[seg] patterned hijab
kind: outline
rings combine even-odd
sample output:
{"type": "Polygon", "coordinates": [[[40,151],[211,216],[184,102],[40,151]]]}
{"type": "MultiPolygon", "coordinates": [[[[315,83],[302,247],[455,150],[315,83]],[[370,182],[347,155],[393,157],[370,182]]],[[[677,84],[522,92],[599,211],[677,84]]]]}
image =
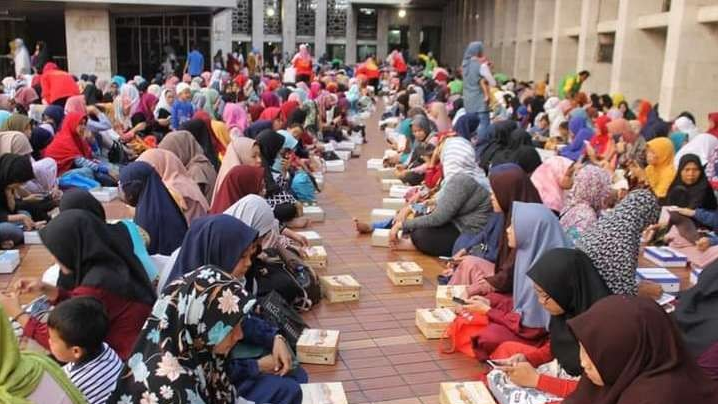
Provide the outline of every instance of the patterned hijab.
{"type": "Polygon", "coordinates": [[[604,204],[611,192],[611,177],[608,172],[594,165],[587,165],[582,168],[575,174],[573,187],[569,193],[565,207],[561,212],[560,220],[563,227],[568,230],[573,227],[577,228],[581,232],[592,225],[597,218],[600,210],[604,208],[604,204]]]}
{"type": "Polygon", "coordinates": [[[242,320],[256,302],[247,293],[240,282],[218,267],[203,266],[169,284],[155,304],[139,336],[133,353],[127,362],[118,381],[116,389],[107,402],[112,403],[150,403],[167,402],[232,404],[235,399],[235,389],[226,371],[225,357],[214,353],[213,348],[225,338],[242,320]]]}
{"type": "Polygon", "coordinates": [[[635,278],[635,273],[638,263],[641,235],[645,228],[659,219],[660,207],[656,198],[650,190],[638,189],[629,193],[613,210],[599,219],[596,224],[586,231],[577,242],[577,247],[587,254],[613,294],[625,294],[636,295],[638,291],[638,285],[635,278]]]}

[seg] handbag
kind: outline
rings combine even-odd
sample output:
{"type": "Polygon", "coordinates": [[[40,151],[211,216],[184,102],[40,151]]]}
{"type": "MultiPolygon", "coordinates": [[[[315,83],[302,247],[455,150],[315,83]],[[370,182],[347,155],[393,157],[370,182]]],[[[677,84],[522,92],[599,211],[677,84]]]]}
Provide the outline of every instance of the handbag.
{"type": "Polygon", "coordinates": [[[439,348],[442,353],[453,353],[458,351],[470,357],[475,358],[476,356],[473,349],[472,342],[472,338],[475,336],[488,325],[488,317],[485,315],[465,310],[457,314],[454,320],[449,326],[442,337],[439,348]]]}
{"type": "Polygon", "coordinates": [[[296,351],[296,345],[304,329],[308,328],[308,326],[301,317],[275,290],[263,297],[259,298],[259,315],[265,320],[279,329],[279,333],[286,339],[290,347],[296,351]]]}

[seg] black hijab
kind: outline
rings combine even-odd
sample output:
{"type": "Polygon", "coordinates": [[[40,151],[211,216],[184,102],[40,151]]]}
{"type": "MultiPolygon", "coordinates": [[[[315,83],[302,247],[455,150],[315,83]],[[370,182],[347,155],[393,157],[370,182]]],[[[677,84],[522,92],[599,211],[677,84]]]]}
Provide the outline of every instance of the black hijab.
{"type": "Polygon", "coordinates": [[[31,161],[29,156],[23,156],[8,153],[0,156],[0,189],[5,190],[10,184],[24,183],[35,178],[31,161]]]}
{"type": "Polygon", "coordinates": [[[64,192],[59,204],[59,208],[60,212],[74,209],[87,211],[93,214],[104,222],[106,219],[106,213],[101,203],[86,190],[79,188],[73,188],[64,192]]]}
{"type": "Polygon", "coordinates": [[[700,159],[696,154],[687,154],[682,156],[679,162],[679,166],[674,180],[669,188],[667,199],[669,205],[678,206],[684,208],[695,209],[700,208],[708,210],[715,210],[718,206],[713,190],[708,181],[700,159]],[[689,185],[685,184],[681,177],[681,173],[688,163],[693,163],[699,168],[700,172],[699,177],[695,184],[689,185]]]}
{"type": "Polygon", "coordinates": [[[272,172],[272,166],[284,143],[284,137],[278,133],[268,129],[266,129],[256,136],[256,142],[259,145],[265,172],[265,185],[267,196],[272,196],[281,190],[275,181],[272,172]]]}
{"type": "Polygon", "coordinates": [[[32,156],[34,159],[38,160],[42,159],[44,149],[52,142],[53,138],[53,134],[40,126],[37,126],[32,129],[30,140],[30,143],[33,149],[32,156]]]}
{"type": "Polygon", "coordinates": [[[198,142],[202,148],[205,155],[214,166],[215,170],[219,170],[220,164],[217,153],[211,139],[211,135],[205,122],[199,119],[192,119],[181,124],[179,130],[185,130],[190,132],[198,142]]]}
{"type": "Polygon", "coordinates": [[[126,241],[119,239],[119,233],[109,232],[106,224],[91,212],[82,210],[72,209],[61,213],[39,232],[44,245],[61,264],[73,272],[69,276],[61,272],[58,283],[63,288],[70,289],[80,286],[85,286],[99,288],[129,299],[152,305],[156,297],[154,289],[141,262],[127,246],[126,241]]]}
{"type": "Polygon", "coordinates": [[[682,333],[688,350],[696,357],[700,355],[718,341],[718,302],[718,260],[703,270],[696,285],[682,293],[674,315],[678,325],[682,333]]]}
{"type": "Polygon", "coordinates": [[[561,366],[572,376],[579,376],[582,372],[579,357],[579,344],[567,325],[567,321],[589,309],[595,302],[610,294],[609,290],[586,254],[579,250],[566,248],[557,248],[543,254],[527,273],[534,283],[542,288],[564,311],[563,315],[552,316],[549,325],[551,351],[558,360],[561,366]]]}

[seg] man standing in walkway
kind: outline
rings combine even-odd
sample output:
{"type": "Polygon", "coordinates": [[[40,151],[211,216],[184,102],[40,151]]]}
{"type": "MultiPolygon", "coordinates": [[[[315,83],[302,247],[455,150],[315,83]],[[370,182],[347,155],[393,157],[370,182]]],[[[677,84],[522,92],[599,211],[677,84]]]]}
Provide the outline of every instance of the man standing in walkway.
{"type": "Polygon", "coordinates": [[[581,89],[582,83],[587,80],[590,75],[589,71],[584,70],[576,74],[567,74],[561,81],[559,85],[558,92],[560,99],[572,99],[581,89]]]}
{"type": "Polygon", "coordinates": [[[188,53],[186,63],[184,69],[184,73],[188,73],[192,78],[199,76],[202,72],[204,68],[204,58],[201,52],[197,49],[197,45],[193,44],[191,48],[193,50],[188,53]]]}

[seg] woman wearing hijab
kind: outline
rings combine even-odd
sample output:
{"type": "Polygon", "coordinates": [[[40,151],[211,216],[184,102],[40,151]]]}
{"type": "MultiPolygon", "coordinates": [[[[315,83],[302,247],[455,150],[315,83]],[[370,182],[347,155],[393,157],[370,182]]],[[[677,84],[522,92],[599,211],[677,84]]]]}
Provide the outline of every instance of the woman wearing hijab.
{"type": "Polygon", "coordinates": [[[253,166],[239,165],[234,167],[228,172],[213,201],[210,213],[215,214],[221,213],[240,199],[247,195],[251,194],[262,195],[264,186],[264,171],[261,167],[253,166]]]}
{"type": "Polygon", "coordinates": [[[684,208],[695,209],[700,208],[708,210],[715,210],[718,206],[714,193],[708,181],[700,159],[696,154],[686,154],[681,157],[677,174],[668,191],[667,200],[667,205],[684,208]]]}
{"type": "Polygon", "coordinates": [[[25,115],[17,113],[12,113],[0,126],[0,132],[13,131],[20,132],[24,134],[29,138],[32,129],[31,120],[25,115]]]}
{"type": "Polygon", "coordinates": [[[615,143],[608,130],[607,124],[610,123],[610,117],[603,115],[595,119],[594,123],[595,131],[594,135],[586,148],[586,156],[595,164],[610,167],[615,154],[615,143]]]}
{"type": "Polygon", "coordinates": [[[158,124],[158,131],[164,134],[166,134],[171,131],[171,121],[172,109],[175,99],[175,93],[173,89],[165,88],[160,94],[158,101],[153,112],[158,124]]]}
{"type": "Polygon", "coordinates": [[[114,114],[115,122],[120,123],[125,131],[134,126],[131,123],[131,118],[135,113],[139,107],[140,101],[140,94],[134,84],[123,84],[120,88],[119,93],[113,102],[114,114]]]}
{"type": "Polygon", "coordinates": [[[564,206],[564,193],[570,188],[572,181],[572,166],[574,162],[566,157],[558,156],[552,156],[540,165],[531,175],[531,181],[538,192],[544,204],[556,213],[560,213],[564,206]]]}
{"type": "Polygon", "coordinates": [[[48,104],[54,104],[63,107],[67,98],[80,94],[79,87],[71,75],[67,72],[60,70],[56,64],[52,62],[47,62],[43,68],[40,80],[41,86],[41,94],[44,101],[48,104]]]}
{"type": "Polygon", "coordinates": [[[259,145],[254,139],[243,137],[233,137],[230,143],[217,176],[216,186],[212,200],[214,200],[219,189],[222,185],[227,175],[234,167],[242,165],[258,167],[262,167],[262,159],[259,145]]]}
{"type": "Polygon", "coordinates": [[[543,254],[552,249],[569,247],[570,243],[554,213],[541,204],[532,203],[514,202],[511,223],[507,230],[508,247],[515,251],[513,291],[511,296],[494,293],[487,295],[487,299],[480,298],[472,309],[487,313],[489,323],[481,332],[472,338],[474,350],[477,360],[486,360],[502,342],[512,341],[534,346],[543,344],[550,318],[549,314],[539,303],[532,282],[526,274],[543,254]]]}
{"type": "Polygon", "coordinates": [[[442,147],[441,156],[444,177],[442,187],[433,210],[428,214],[411,219],[407,219],[406,215],[400,215],[394,221],[389,237],[390,243],[396,245],[399,241],[398,233],[401,229],[406,234],[411,234],[411,245],[399,246],[401,248],[411,248],[412,246],[425,253],[433,256],[450,255],[455,241],[462,232],[479,233],[488,219],[491,210],[489,193],[487,190],[485,173],[475,164],[473,148],[466,139],[459,137],[447,138],[442,147]]]}
{"type": "Polygon", "coordinates": [[[180,131],[187,131],[191,133],[202,148],[203,152],[216,171],[219,169],[220,163],[214,144],[213,138],[206,123],[199,119],[192,119],[185,122],[180,126],[180,131]]]}
{"type": "Polygon", "coordinates": [[[39,97],[36,91],[31,87],[23,87],[16,92],[14,97],[16,110],[20,113],[24,114],[29,115],[30,105],[35,103],[39,101],[39,97]]]}
{"type": "MultiPolygon", "coordinates": [[[[41,240],[61,267],[57,287],[45,284],[38,278],[20,279],[15,287],[23,293],[41,291],[55,304],[67,299],[80,296],[91,296],[101,301],[107,311],[110,322],[106,341],[122,359],[126,360],[156,297],[143,265],[127,246],[129,242],[117,233],[109,231],[105,222],[89,211],[79,210],[67,210],[59,215],[40,231],[41,240]]],[[[24,335],[33,339],[48,349],[48,327],[35,317],[20,317],[24,335]]]]}
{"type": "Polygon", "coordinates": [[[646,147],[646,140],[638,134],[639,129],[638,125],[633,125],[623,117],[612,121],[607,124],[607,129],[610,135],[619,139],[616,144],[616,152],[618,156],[617,167],[627,167],[631,161],[636,161],[640,167],[645,167],[646,163],[645,159],[646,147]]]}
{"type": "Polygon", "coordinates": [[[249,124],[249,120],[248,115],[244,107],[238,103],[227,103],[225,106],[222,117],[229,130],[232,139],[243,136],[249,124]]]}
{"type": "Polygon", "coordinates": [[[586,120],[582,117],[575,117],[569,123],[569,129],[573,135],[573,141],[559,151],[559,155],[566,157],[574,161],[577,161],[583,157],[586,148],[586,144],[589,143],[594,135],[594,131],[586,126],[586,120]]]}
{"type": "Polygon", "coordinates": [[[609,172],[596,166],[588,165],[579,169],[573,179],[573,185],[568,194],[564,208],[560,212],[560,220],[561,224],[570,238],[576,242],[585,231],[591,228],[598,219],[601,210],[605,208],[608,200],[611,195],[611,176],[609,172]]]}
{"type": "Polygon", "coordinates": [[[37,194],[53,192],[57,189],[57,164],[52,158],[46,158],[36,161],[32,158],[33,154],[33,148],[30,141],[23,133],[17,132],[0,132],[0,155],[9,153],[23,156],[27,156],[31,158],[33,172],[35,175],[35,179],[23,185],[23,189],[31,194],[37,194]]]}
{"type": "Polygon", "coordinates": [[[163,182],[184,214],[188,224],[197,218],[206,215],[209,209],[209,205],[206,198],[199,187],[192,179],[179,158],[171,152],[163,149],[150,149],[143,153],[137,160],[151,165],[161,177],[163,182]]]}
{"type": "Polygon", "coordinates": [[[13,309],[19,313],[9,310],[8,304],[0,304],[0,350],[3,354],[3,360],[0,366],[0,402],[24,404],[46,402],[59,402],[71,404],[83,404],[87,402],[84,396],[71,381],[61,367],[50,357],[42,353],[29,351],[21,351],[12,325],[9,320],[22,312],[19,303],[13,309]]]}
{"type": "Polygon", "coordinates": [[[210,200],[215,188],[217,174],[209,159],[206,156],[200,145],[190,132],[186,131],[174,131],[167,134],[158,145],[158,149],[170,151],[182,162],[192,180],[197,184],[207,200],[210,200]]]}
{"type": "Polygon", "coordinates": [[[198,110],[193,116],[193,120],[197,119],[203,122],[207,128],[209,135],[211,143],[217,155],[218,161],[225,154],[226,148],[224,141],[229,141],[225,137],[224,140],[221,136],[229,134],[225,133],[219,133],[215,131],[213,123],[214,122],[206,111],[202,110],[198,110]]]}
{"type": "Polygon", "coordinates": [[[702,372],[686,349],[677,328],[667,313],[653,301],[644,298],[628,296],[609,296],[596,303],[586,312],[568,321],[568,325],[581,346],[580,355],[584,373],[575,392],[562,402],[566,404],[585,403],[606,404],[633,403],[658,404],[679,404],[691,402],[710,402],[718,396],[718,387],[702,372]],[[609,317],[612,326],[608,327],[604,323],[609,317]]]}
{"type": "Polygon", "coordinates": [[[682,157],[687,154],[693,154],[699,156],[702,166],[708,163],[710,154],[714,148],[718,147],[718,138],[708,133],[704,133],[698,135],[693,138],[676,153],[673,161],[675,166],[677,168],[682,157]]]}
{"type": "Polygon", "coordinates": [[[284,150],[292,150],[296,145],[297,141],[291,135],[285,136],[279,133],[269,130],[265,130],[257,136],[256,142],[259,146],[264,170],[264,183],[266,191],[266,198],[269,204],[274,209],[275,215],[280,222],[288,222],[297,217],[299,212],[296,206],[297,201],[289,191],[289,183],[287,175],[286,168],[283,164],[284,156],[280,153],[284,150]]]}
{"type": "MultiPolygon", "coordinates": [[[[518,127],[512,131],[508,137],[504,138],[502,142],[500,142],[500,147],[490,159],[485,159],[486,156],[482,156],[482,166],[489,167],[495,165],[506,163],[515,163],[519,164],[519,159],[523,154],[528,155],[525,149],[521,149],[521,146],[527,146],[531,149],[534,149],[533,147],[530,134],[525,129],[518,127]]],[[[528,168],[531,172],[527,171],[528,174],[530,174],[538,165],[528,164],[528,168]]],[[[540,156],[539,158],[539,163],[540,165],[540,156]]]]}
{"type": "MultiPolygon", "coordinates": [[[[532,282],[538,301],[550,316],[548,327],[549,338],[542,346],[536,347],[514,342],[507,342],[501,345],[492,356],[492,359],[507,359],[512,365],[505,368],[510,380],[522,388],[533,388],[556,397],[565,397],[574,391],[578,383],[569,377],[576,378],[582,374],[579,343],[567,325],[567,321],[585,312],[596,302],[610,294],[608,289],[585,254],[579,250],[564,248],[556,248],[546,252],[533,265],[526,275],[532,282]],[[534,368],[554,360],[558,362],[561,377],[555,377],[544,374],[538,374],[534,368]],[[520,377],[520,373],[531,375],[531,377],[520,377]]],[[[506,397],[512,391],[505,392],[506,384],[505,380],[494,373],[488,375],[488,382],[492,392],[506,397]]]]}
{"type": "Polygon", "coordinates": [[[660,207],[656,198],[649,190],[638,189],[631,192],[611,211],[603,216],[590,228],[584,232],[576,243],[576,247],[587,254],[610,290],[616,294],[625,294],[636,295],[640,289],[635,274],[637,266],[642,233],[648,226],[657,222],[660,214],[660,207]]]}
{"type": "Polygon", "coordinates": [[[491,200],[494,212],[502,213],[504,217],[503,230],[498,239],[498,249],[496,262],[493,263],[484,258],[465,256],[452,274],[449,284],[454,285],[468,285],[468,296],[483,295],[496,291],[503,293],[512,290],[515,255],[515,251],[509,247],[506,230],[510,225],[514,201],[533,203],[541,203],[540,197],[527,174],[518,166],[514,164],[503,164],[493,168],[489,176],[492,192],[491,200]]]}
{"type": "Polygon", "coordinates": [[[152,166],[143,162],[133,162],[122,169],[120,173],[120,182],[125,202],[129,205],[135,207],[134,222],[149,234],[150,240],[148,251],[151,255],[158,254],[169,255],[180,245],[188,227],[186,218],[163,183],[161,178],[152,166]]]}
{"type": "Polygon", "coordinates": [[[713,112],[708,114],[708,128],[706,132],[718,137],[718,112],[713,112]]]}
{"type": "Polygon", "coordinates": [[[35,224],[30,213],[18,210],[18,201],[16,198],[16,191],[25,183],[33,179],[34,175],[30,158],[27,156],[21,156],[14,154],[4,154],[0,156],[0,187],[3,191],[3,197],[0,198],[0,247],[4,249],[9,249],[23,243],[23,228],[28,231],[35,228],[35,224]]]}
{"type": "Polygon", "coordinates": [[[68,98],[65,104],[64,110],[66,115],[72,113],[76,113],[87,114],[87,106],[84,95],[78,95],[74,96],[68,98]]]}
{"type": "Polygon", "coordinates": [[[673,182],[676,174],[676,169],[674,165],[674,151],[672,143],[668,138],[661,137],[652,140],[647,143],[646,158],[648,164],[644,171],[635,163],[628,167],[635,178],[647,184],[660,201],[666,197],[670,186],[673,182]]]}

